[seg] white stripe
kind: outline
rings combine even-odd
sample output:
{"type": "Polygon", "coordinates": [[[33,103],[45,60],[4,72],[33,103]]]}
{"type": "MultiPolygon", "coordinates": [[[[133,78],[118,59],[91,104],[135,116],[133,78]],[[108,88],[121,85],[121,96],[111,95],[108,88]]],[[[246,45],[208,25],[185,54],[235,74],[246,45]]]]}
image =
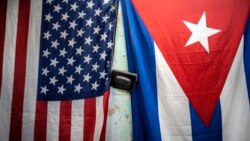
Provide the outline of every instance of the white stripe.
{"type": "Polygon", "coordinates": [[[28,40],[27,58],[25,87],[24,102],[23,116],[22,131],[22,140],[25,141],[32,141],[34,138],[34,127],[35,115],[36,105],[37,91],[38,71],[39,57],[40,37],[41,14],[42,10],[42,1],[32,0],[31,0],[29,29],[28,40]]]}
{"type": "Polygon", "coordinates": [[[60,113],[60,102],[57,101],[53,102],[55,101],[50,101],[49,103],[48,101],[48,106],[47,123],[47,133],[46,133],[47,135],[46,140],[49,141],[58,141],[59,139],[59,123],[60,117],[59,119],[60,113]]]}
{"type": "Polygon", "coordinates": [[[161,136],[163,141],[190,141],[192,140],[192,136],[191,123],[190,117],[189,102],[187,98],[179,84],[176,79],[170,68],[166,62],[162,54],[159,49],[155,42],[155,55],[156,61],[157,83],[157,92],[158,100],[159,118],[160,122],[161,136]]]}
{"type": "Polygon", "coordinates": [[[95,128],[94,137],[94,141],[99,141],[103,125],[104,118],[103,103],[104,96],[99,96],[101,97],[97,97],[96,100],[96,119],[95,128]]]}
{"type": "Polygon", "coordinates": [[[7,8],[6,22],[5,41],[4,48],[3,63],[2,84],[1,88],[0,109],[0,140],[5,141],[9,139],[10,122],[11,108],[11,104],[13,92],[14,71],[15,59],[16,39],[17,28],[18,12],[19,1],[17,0],[10,0],[12,1],[8,1],[7,8]]]}
{"type": "Polygon", "coordinates": [[[222,113],[223,135],[223,140],[226,141],[249,141],[250,137],[250,111],[249,106],[248,93],[246,83],[244,67],[243,60],[243,38],[242,38],[237,54],[230,71],[224,87],[220,98],[221,104],[222,113]]]}
{"type": "Polygon", "coordinates": [[[82,141],[83,139],[83,135],[84,113],[84,100],[73,100],[72,103],[72,111],[71,128],[71,141],[82,141]]]}

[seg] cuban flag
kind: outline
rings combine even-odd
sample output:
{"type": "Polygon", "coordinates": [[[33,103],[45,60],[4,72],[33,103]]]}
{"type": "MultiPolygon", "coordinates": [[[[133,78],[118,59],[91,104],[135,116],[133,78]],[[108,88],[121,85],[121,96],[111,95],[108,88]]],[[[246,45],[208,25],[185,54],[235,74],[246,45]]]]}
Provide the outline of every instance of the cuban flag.
{"type": "Polygon", "coordinates": [[[248,86],[250,81],[249,78],[250,73],[249,54],[250,49],[249,42],[249,16],[250,0],[205,0],[201,1],[187,0],[146,0],[142,1],[136,0],[122,0],[122,4],[129,66],[130,71],[138,73],[139,80],[132,94],[133,135],[134,140],[175,141],[249,141],[250,137],[250,118],[248,86]],[[247,22],[248,19],[248,25],[247,30],[245,30],[247,22]]]}

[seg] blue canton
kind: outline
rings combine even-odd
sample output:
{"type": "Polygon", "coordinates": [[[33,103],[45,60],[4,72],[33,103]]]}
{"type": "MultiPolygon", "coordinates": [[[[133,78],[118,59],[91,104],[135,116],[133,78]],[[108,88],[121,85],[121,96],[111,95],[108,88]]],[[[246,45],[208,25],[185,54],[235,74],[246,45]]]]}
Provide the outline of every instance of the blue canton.
{"type": "Polygon", "coordinates": [[[39,73],[38,92],[37,96],[38,100],[69,100],[87,98],[103,95],[105,91],[109,88],[110,79],[109,77],[114,45],[114,38],[117,13],[117,0],[43,0],[43,7],[40,44],[39,73]]]}

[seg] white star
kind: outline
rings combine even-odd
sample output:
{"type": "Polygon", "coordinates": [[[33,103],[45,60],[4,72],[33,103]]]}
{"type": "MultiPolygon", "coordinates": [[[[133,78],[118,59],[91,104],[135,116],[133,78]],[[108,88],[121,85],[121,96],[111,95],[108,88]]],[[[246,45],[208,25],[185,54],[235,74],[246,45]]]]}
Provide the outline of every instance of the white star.
{"type": "Polygon", "coordinates": [[[63,20],[68,21],[66,20],[70,17],[69,16],[67,12],[64,14],[62,14],[62,16],[61,20],[63,20]]]}
{"type": "Polygon", "coordinates": [[[48,55],[51,54],[48,50],[48,49],[44,50],[43,51],[43,57],[44,55],[47,59],[48,57],[48,55]]]}
{"type": "Polygon", "coordinates": [[[109,23],[109,29],[111,32],[113,25],[112,23],[109,23]]]}
{"type": "Polygon", "coordinates": [[[105,69],[103,72],[100,72],[100,79],[102,79],[103,78],[104,80],[107,73],[105,73],[105,69]]]}
{"type": "Polygon", "coordinates": [[[56,58],[52,59],[54,60],[50,59],[51,63],[50,65],[56,67],[57,64],[59,63],[56,58]]]}
{"type": "Polygon", "coordinates": [[[49,37],[52,36],[49,32],[48,30],[45,34],[44,32],[44,38],[48,40],[49,40],[49,37]]]}
{"type": "Polygon", "coordinates": [[[106,44],[108,44],[108,48],[112,49],[113,45],[114,45],[111,40],[106,44]]]}
{"type": "Polygon", "coordinates": [[[99,34],[99,33],[101,29],[99,26],[99,25],[95,28],[94,29],[94,33],[92,34],[99,34]]]}
{"type": "Polygon", "coordinates": [[[53,18],[50,14],[50,13],[46,15],[45,16],[45,21],[51,22],[49,21],[53,18]]]}
{"type": "Polygon", "coordinates": [[[71,9],[70,10],[76,11],[76,8],[78,8],[77,4],[76,6],[76,1],[74,4],[71,4],[71,9]]]}
{"type": "Polygon", "coordinates": [[[65,90],[64,85],[60,86],[62,87],[58,87],[58,92],[56,93],[60,93],[63,94],[66,89],[65,90]]]}
{"type": "Polygon", "coordinates": [[[90,89],[94,90],[92,89],[97,90],[97,88],[99,85],[98,86],[97,81],[94,82],[96,83],[92,83],[92,88],[90,89]]]}
{"type": "Polygon", "coordinates": [[[51,71],[48,71],[47,67],[43,69],[42,67],[42,75],[45,75],[47,78],[47,74],[51,71]]]}
{"type": "Polygon", "coordinates": [[[110,10],[111,12],[115,10],[117,8],[113,5],[112,5],[110,10]]]}
{"type": "Polygon", "coordinates": [[[58,31],[58,28],[62,26],[58,24],[58,22],[54,23],[53,22],[53,26],[52,29],[56,29],[54,30],[58,31]]]}
{"type": "Polygon", "coordinates": [[[92,66],[92,71],[96,71],[97,73],[97,69],[99,68],[99,64],[98,66],[97,62],[93,65],[92,66]]]}
{"type": "Polygon", "coordinates": [[[90,38],[90,36],[87,38],[85,38],[85,43],[83,44],[87,44],[90,45],[93,40],[90,38]]]}
{"type": "Polygon", "coordinates": [[[102,35],[101,33],[101,37],[100,41],[103,41],[101,40],[106,41],[107,36],[108,37],[105,31],[102,35]]]}
{"type": "Polygon", "coordinates": [[[78,12],[78,17],[79,19],[83,19],[83,17],[87,14],[82,11],[80,12],[78,12]]]}
{"type": "Polygon", "coordinates": [[[54,6],[54,10],[52,11],[56,11],[58,14],[61,9],[62,9],[59,4],[56,6],[54,6]]]}
{"type": "Polygon", "coordinates": [[[104,0],[103,4],[108,4],[109,2],[109,0],[104,0]]]}
{"type": "Polygon", "coordinates": [[[74,47],[74,45],[76,42],[75,43],[74,38],[71,39],[73,40],[68,40],[69,44],[68,42],[68,46],[74,47]]]}
{"type": "Polygon", "coordinates": [[[106,21],[110,18],[109,17],[107,14],[103,17],[102,18],[102,23],[104,22],[108,22],[106,21]]]}
{"type": "Polygon", "coordinates": [[[208,53],[209,53],[209,48],[208,37],[209,37],[221,31],[221,30],[211,28],[207,27],[206,22],[206,16],[205,12],[204,12],[198,23],[199,24],[195,24],[185,21],[183,21],[184,23],[187,27],[192,33],[192,34],[189,38],[186,44],[185,43],[185,47],[197,42],[200,42],[201,44],[208,53]]]}
{"type": "Polygon", "coordinates": [[[68,3],[68,0],[63,0],[63,2],[68,3]]]}
{"type": "Polygon", "coordinates": [[[86,20],[86,26],[92,27],[91,26],[94,22],[93,23],[92,18],[89,18],[89,20],[86,20]]]}
{"type": "Polygon", "coordinates": [[[100,48],[97,43],[96,46],[93,46],[93,52],[99,53],[98,52],[99,47],[100,48]]]}
{"type": "Polygon", "coordinates": [[[74,21],[68,23],[70,24],[69,28],[75,29],[75,26],[77,26],[76,22],[75,24],[75,19],[74,21]]]}
{"type": "Polygon", "coordinates": [[[46,96],[46,93],[50,90],[48,90],[46,85],[43,87],[41,87],[41,92],[39,93],[44,93],[46,96]]]}
{"type": "Polygon", "coordinates": [[[59,56],[61,56],[65,57],[65,54],[68,52],[64,50],[66,49],[64,48],[61,50],[59,50],[60,52],[59,56]]]}
{"type": "Polygon", "coordinates": [[[91,1],[89,2],[87,2],[87,8],[88,8],[92,9],[94,5],[95,4],[91,1]]]}
{"type": "Polygon", "coordinates": [[[51,41],[52,45],[51,47],[53,47],[57,49],[57,47],[59,44],[56,39],[55,41],[51,41]]]}
{"type": "Polygon", "coordinates": [[[55,77],[55,75],[53,78],[49,78],[50,80],[49,84],[53,84],[55,86],[57,84],[54,84],[58,81],[55,77]]]}
{"type": "Polygon", "coordinates": [[[64,75],[64,73],[68,71],[64,69],[64,65],[62,68],[59,68],[59,74],[58,72],[59,76],[61,74],[63,77],[64,75]]]}
{"type": "Polygon", "coordinates": [[[64,32],[60,32],[61,36],[60,34],[60,38],[66,39],[66,35],[67,37],[69,35],[65,29],[64,32]]]}
{"type": "Polygon", "coordinates": [[[79,73],[80,74],[83,69],[83,67],[82,69],[80,64],[78,67],[75,67],[76,71],[75,69],[75,73],[79,73]]]}
{"type": "Polygon", "coordinates": [[[85,62],[89,64],[91,62],[89,61],[93,59],[89,56],[91,55],[86,56],[88,57],[84,57],[84,64],[85,62]]]}
{"type": "Polygon", "coordinates": [[[82,28],[79,30],[77,30],[77,36],[78,36],[82,37],[82,34],[85,33],[82,29],[82,28]]]}
{"type": "Polygon", "coordinates": [[[72,59],[74,58],[72,56],[69,60],[69,58],[67,59],[68,61],[67,66],[69,64],[73,66],[73,63],[77,60],[72,59]]]}
{"type": "Polygon", "coordinates": [[[76,56],[77,54],[81,55],[81,54],[84,50],[83,51],[82,47],[78,47],[80,48],[76,48],[76,56]]]}
{"type": "Polygon", "coordinates": [[[83,87],[80,86],[80,82],[79,84],[74,86],[75,88],[74,92],[76,92],[80,93],[80,91],[83,87]]]}
{"type": "Polygon", "coordinates": [[[95,9],[95,13],[94,16],[100,16],[100,14],[102,11],[99,7],[96,11],[95,9]]]}
{"type": "Polygon", "coordinates": [[[51,4],[51,2],[54,0],[48,0],[45,2],[51,4]]]}
{"type": "Polygon", "coordinates": [[[72,86],[73,81],[75,80],[72,75],[69,77],[67,77],[67,83],[70,83],[72,86]]]}
{"type": "Polygon", "coordinates": [[[88,81],[92,78],[89,74],[89,72],[87,75],[83,75],[84,79],[83,81],[85,81],[90,82],[88,81]]]}
{"type": "Polygon", "coordinates": [[[99,55],[102,57],[100,57],[100,61],[102,58],[104,61],[107,55],[105,52],[105,51],[99,55]]]}

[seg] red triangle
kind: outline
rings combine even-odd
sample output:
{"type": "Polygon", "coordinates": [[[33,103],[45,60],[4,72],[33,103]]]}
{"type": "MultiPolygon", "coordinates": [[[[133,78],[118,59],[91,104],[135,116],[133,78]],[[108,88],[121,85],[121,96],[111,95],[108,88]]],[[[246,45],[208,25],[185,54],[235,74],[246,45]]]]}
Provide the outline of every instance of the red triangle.
{"type": "Polygon", "coordinates": [[[165,59],[195,110],[198,114],[205,125],[208,127],[212,117],[230,69],[239,45],[244,29],[245,22],[247,18],[249,6],[248,0],[244,0],[239,4],[237,0],[223,1],[216,1],[216,4],[210,0],[206,0],[202,2],[187,0],[180,1],[164,0],[160,0],[154,1],[150,0],[146,0],[142,2],[139,0],[133,0],[133,3],[138,13],[142,19],[162,53],[165,59]],[[222,30],[219,33],[209,37],[209,43],[210,53],[206,52],[199,42],[193,44],[188,47],[184,47],[191,34],[188,28],[183,24],[183,20],[192,22],[197,24],[203,12],[206,12],[207,26],[210,27],[222,30]]]}

